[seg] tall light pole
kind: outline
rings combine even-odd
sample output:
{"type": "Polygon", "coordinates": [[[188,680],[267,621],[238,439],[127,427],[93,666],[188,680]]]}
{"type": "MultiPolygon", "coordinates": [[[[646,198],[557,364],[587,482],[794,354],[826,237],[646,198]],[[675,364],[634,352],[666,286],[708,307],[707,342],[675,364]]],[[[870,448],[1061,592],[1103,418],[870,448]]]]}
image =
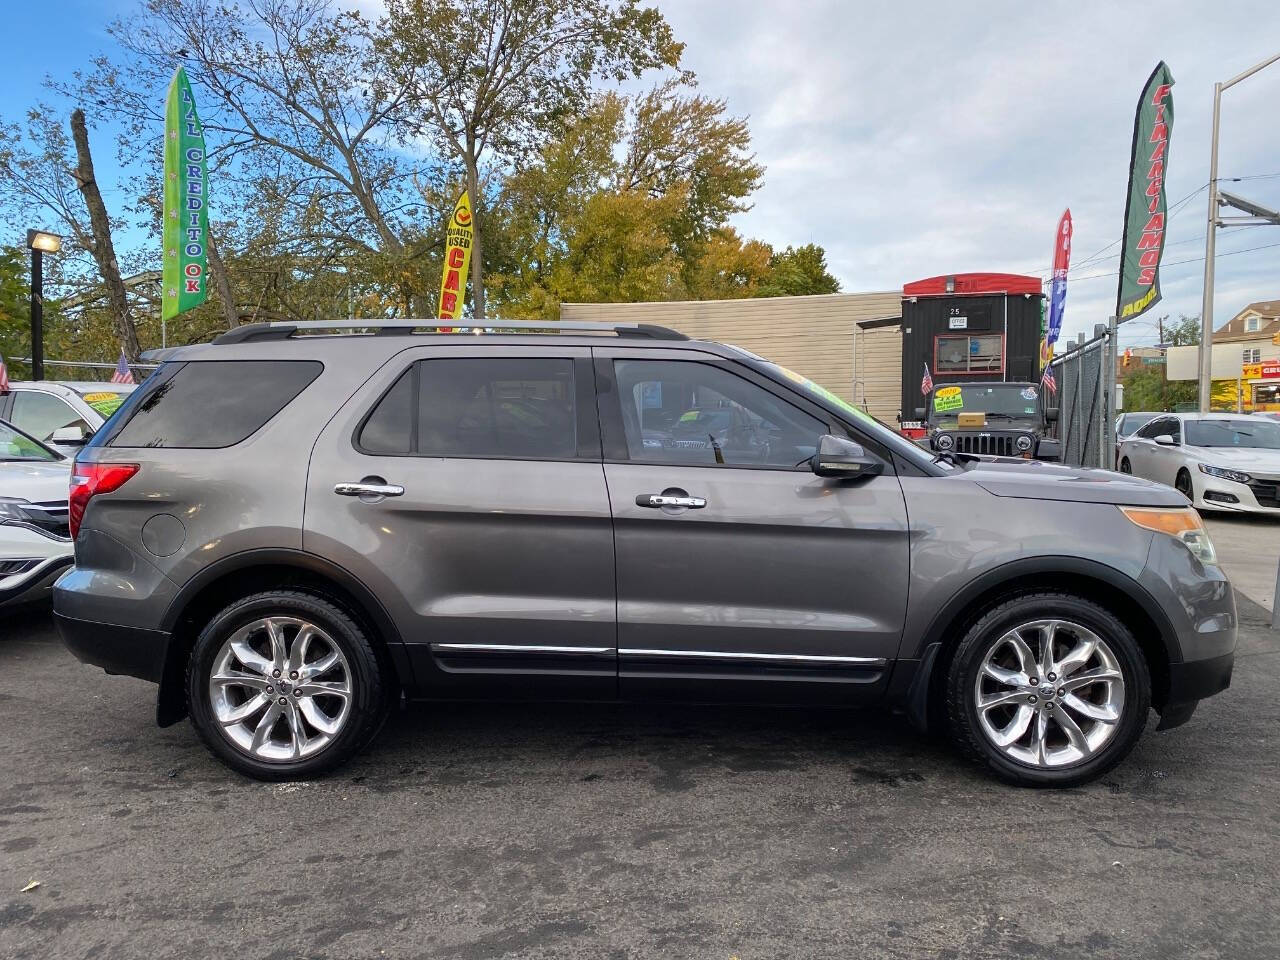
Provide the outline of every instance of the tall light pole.
{"type": "Polygon", "coordinates": [[[1201,412],[1209,412],[1211,395],[1214,280],[1214,263],[1216,244],[1216,230],[1219,225],[1218,208],[1220,200],[1218,185],[1218,155],[1221,94],[1226,90],[1279,60],[1280,52],[1266,59],[1227,81],[1215,83],[1212,125],[1208,207],[1202,316],[1201,343],[1199,353],[1199,408],[1201,412]]]}
{"type": "Polygon", "coordinates": [[[43,294],[42,257],[44,252],[56,253],[60,250],[62,239],[59,235],[30,228],[27,232],[27,245],[31,253],[30,295],[31,334],[32,380],[44,380],[43,339],[43,294]]]}

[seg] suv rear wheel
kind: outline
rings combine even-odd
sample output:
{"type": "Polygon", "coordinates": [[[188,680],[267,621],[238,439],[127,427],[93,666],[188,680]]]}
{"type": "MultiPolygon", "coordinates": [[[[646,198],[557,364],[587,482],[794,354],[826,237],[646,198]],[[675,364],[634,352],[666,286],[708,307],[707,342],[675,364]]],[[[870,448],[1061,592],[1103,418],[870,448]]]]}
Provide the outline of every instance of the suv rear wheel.
{"type": "Polygon", "coordinates": [[[280,590],[253,595],[229,605],[211,620],[196,640],[189,665],[187,683],[188,706],[195,729],[212,752],[231,767],[253,778],[268,780],[304,779],[329,771],[354,755],[373,737],[386,715],[387,695],[377,657],[363,630],[349,615],[327,600],[303,591],[280,590]]]}
{"type": "Polygon", "coordinates": [[[1090,781],[1113,767],[1129,753],[1143,729],[1150,708],[1151,682],[1146,660],[1131,632],[1109,611],[1076,595],[1064,593],[1039,593],[1001,602],[982,615],[961,641],[947,676],[947,699],[952,731],[963,749],[1010,783],[1033,786],[1072,786],[1090,781]]]}

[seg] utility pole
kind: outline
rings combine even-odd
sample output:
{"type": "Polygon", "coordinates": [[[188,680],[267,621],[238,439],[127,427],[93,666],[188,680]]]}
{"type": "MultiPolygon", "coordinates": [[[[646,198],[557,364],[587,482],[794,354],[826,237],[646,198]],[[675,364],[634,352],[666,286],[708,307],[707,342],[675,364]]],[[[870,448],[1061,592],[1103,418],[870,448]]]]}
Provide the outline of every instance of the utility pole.
{"type": "Polygon", "coordinates": [[[1223,91],[1246,79],[1280,59],[1279,53],[1257,64],[1224,83],[1215,83],[1212,123],[1210,169],[1208,188],[1208,221],[1206,237],[1201,339],[1199,354],[1199,408],[1201,413],[1209,411],[1211,396],[1214,279],[1214,263],[1216,244],[1216,229],[1222,224],[1218,212],[1220,197],[1218,186],[1218,154],[1221,98],[1223,91]]]}

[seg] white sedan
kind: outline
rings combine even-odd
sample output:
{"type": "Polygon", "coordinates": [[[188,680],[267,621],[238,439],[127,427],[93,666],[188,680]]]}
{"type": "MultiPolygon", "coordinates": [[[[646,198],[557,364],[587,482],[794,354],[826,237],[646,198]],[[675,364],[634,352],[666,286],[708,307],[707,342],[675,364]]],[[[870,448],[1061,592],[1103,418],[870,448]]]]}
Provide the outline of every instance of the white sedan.
{"type": "Polygon", "coordinates": [[[1119,470],[1176,487],[1199,509],[1280,514],[1280,423],[1249,415],[1184,413],[1158,416],[1120,444],[1119,470]]]}
{"type": "Polygon", "coordinates": [[[68,494],[72,461],[0,419],[0,608],[46,599],[53,583],[73,562],[73,545],[68,528],[68,494]]]}

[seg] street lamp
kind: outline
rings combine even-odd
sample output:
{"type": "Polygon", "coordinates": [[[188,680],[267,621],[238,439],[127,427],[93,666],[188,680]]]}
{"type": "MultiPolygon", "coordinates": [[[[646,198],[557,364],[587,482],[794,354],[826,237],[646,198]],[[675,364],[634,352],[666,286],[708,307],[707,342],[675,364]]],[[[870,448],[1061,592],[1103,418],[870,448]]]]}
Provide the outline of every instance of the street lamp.
{"type": "Polygon", "coordinates": [[[27,245],[31,252],[31,323],[32,379],[37,381],[44,379],[43,342],[43,291],[42,258],[44,252],[55,253],[61,249],[62,237],[56,234],[29,228],[27,232],[27,245]]]}
{"type": "Polygon", "coordinates": [[[1215,83],[1212,121],[1211,156],[1209,180],[1208,223],[1206,238],[1201,341],[1199,353],[1199,411],[1209,412],[1211,395],[1214,275],[1214,263],[1216,244],[1216,230],[1221,223],[1218,212],[1220,193],[1218,189],[1218,157],[1220,104],[1223,91],[1246,79],[1280,59],[1280,53],[1266,59],[1227,81],[1215,83]]]}

